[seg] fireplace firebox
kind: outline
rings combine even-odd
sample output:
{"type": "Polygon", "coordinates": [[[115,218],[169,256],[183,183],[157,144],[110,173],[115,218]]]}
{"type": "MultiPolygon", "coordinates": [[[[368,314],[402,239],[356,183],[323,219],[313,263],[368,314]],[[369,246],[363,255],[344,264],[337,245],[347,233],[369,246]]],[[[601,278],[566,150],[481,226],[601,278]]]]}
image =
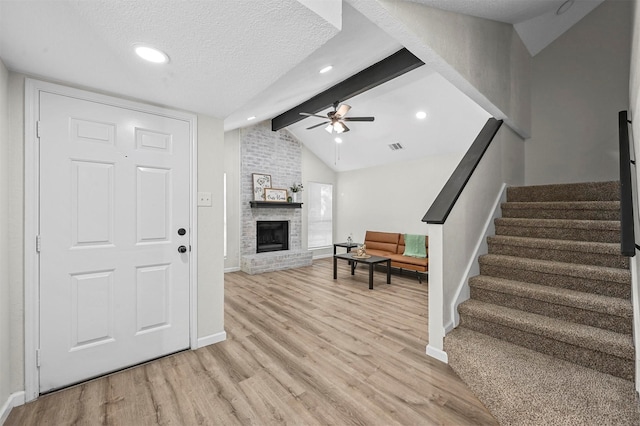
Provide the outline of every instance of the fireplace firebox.
{"type": "Polygon", "coordinates": [[[288,250],[289,246],[289,221],[257,221],[257,240],[256,253],[276,251],[288,250]]]}

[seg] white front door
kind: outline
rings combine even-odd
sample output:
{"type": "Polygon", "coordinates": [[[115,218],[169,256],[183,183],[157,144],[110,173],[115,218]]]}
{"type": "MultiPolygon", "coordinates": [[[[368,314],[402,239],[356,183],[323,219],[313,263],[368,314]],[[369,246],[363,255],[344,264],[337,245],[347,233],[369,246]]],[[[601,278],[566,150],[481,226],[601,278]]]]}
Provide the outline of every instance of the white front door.
{"type": "Polygon", "coordinates": [[[186,121],[46,92],[40,92],[39,138],[40,142],[40,204],[39,208],[40,260],[39,294],[40,302],[40,392],[46,392],[189,347],[189,299],[190,200],[189,193],[190,123],[186,121]]]}

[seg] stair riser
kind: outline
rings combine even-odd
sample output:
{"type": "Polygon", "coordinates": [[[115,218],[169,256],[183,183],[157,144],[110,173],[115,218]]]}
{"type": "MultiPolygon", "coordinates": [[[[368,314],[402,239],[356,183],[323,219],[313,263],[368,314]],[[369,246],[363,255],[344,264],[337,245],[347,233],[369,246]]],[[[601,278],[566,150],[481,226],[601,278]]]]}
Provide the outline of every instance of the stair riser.
{"type": "Polygon", "coordinates": [[[595,230],[572,228],[556,228],[534,227],[496,225],[496,235],[503,235],[534,238],[541,238],[565,240],[584,241],[612,243],[620,243],[620,230],[595,230]]]}
{"type": "Polygon", "coordinates": [[[630,299],[631,295],[631,288],[629,283],[619,283],[594,279],[589,279],[528,270],[484,264],[480,263],[480,271],[481,275],[485,275],[518,281],[557,287],[603,295],[606,296],[630,299]]]}
{"type": "Polygon", "coordinates": [[[510,294],[492,291],[487,289],[479,288],[471,285],[471,298],[477,300],[546,316],[609,330],[620,333],[630,334],[632,331],[632,319],[576,308],[569,306],[560,305],[530,298],[522,297],[510,294]]]}
{"type": "Polygon", "coordinates": [[[508,201],[526,202],[543,202],[566,201],[619,201],[620,197],[620,187],[618,182],[593,182],[588,183],[561,185],[531,186],[525,187],[511,187],[507,189],[507,197],[508,201]]]}
{"type": "Polygon", "coordinates": [[[541,209],[514,209],[507,207],[502,207],[502,217],[507,218],[519,218],[542,219],[562,219],[585,220],[611,220],[615,221],[620,220],[620,215],[619,211],[613,210],[559,210],[555,209],[551,210],[541,209]]]}
{"type": "Polygon", "coordinates": [[[548,260],[568,263],[589,265],[628,269],[628,258],[623,256],[598,253],[590,253],[574,251],[549,249],[543,248],[527,247],[489,242],[488,246],[490,254],[496,254],[512,256],[524,258],[548,260]]]}
{"type": "Polygon", "coordinates": [[[634,380],[634,361],[624,359],[605,353],[576,346],[535,334],[519,330],[466,315],[460,315],[460,326],[498,338],[514,344],[590,368],[628,380],[634,380]]]}

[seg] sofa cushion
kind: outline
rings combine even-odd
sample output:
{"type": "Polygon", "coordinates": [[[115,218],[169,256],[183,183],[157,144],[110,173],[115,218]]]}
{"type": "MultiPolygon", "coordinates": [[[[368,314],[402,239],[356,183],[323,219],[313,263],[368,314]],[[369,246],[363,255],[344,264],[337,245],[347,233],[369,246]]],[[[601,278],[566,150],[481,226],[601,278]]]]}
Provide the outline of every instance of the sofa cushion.
{"type": "Polygon", "coordinates": [[[398,263],[403,263],[411,265],[422,266],[427,266],[429,262],[429,258],[418,258],[400,255],[401,254],[391,254],[388,256],[393,262],[398,263]]]}
{"type": "Polygon", "coordinates": [[[401,234],[397,233],[393,233],[372,231],[366,231],[364,242],[368,253],[370,249],[384,251],[392,253],[397,253],[398,244],[401,234]]]}

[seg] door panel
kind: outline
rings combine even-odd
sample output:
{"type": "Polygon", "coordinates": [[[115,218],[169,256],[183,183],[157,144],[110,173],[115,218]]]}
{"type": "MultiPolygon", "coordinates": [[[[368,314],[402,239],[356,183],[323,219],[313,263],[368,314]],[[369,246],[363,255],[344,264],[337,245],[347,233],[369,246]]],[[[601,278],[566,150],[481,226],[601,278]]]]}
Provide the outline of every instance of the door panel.
{"type": "Polygon", "coordinates": [[[178,253],[178,245],[189,246],[190,234],[177,235],[178,228],[189,229],[189,122],[55,94],[40,92],[40,232],[41,238],[40,267],[40,392],[49,391],[183,349],[189,347],[189,253],[178,253]]]}

